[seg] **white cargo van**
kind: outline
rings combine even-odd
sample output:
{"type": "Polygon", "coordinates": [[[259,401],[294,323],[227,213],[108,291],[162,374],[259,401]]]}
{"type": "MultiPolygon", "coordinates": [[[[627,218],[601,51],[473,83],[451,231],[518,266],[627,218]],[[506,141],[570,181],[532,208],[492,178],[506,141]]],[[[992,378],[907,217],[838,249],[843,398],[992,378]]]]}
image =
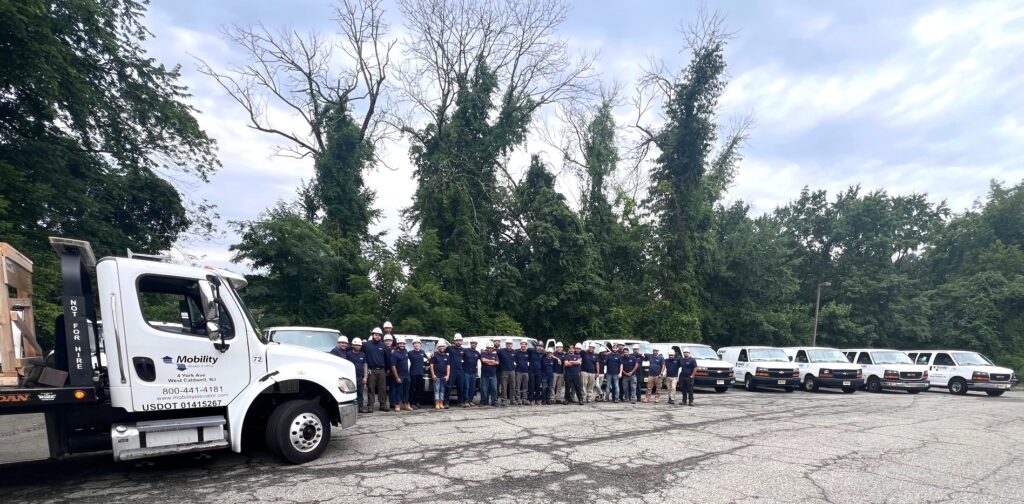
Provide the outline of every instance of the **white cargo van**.
{"type": "Polygon", "coordinates": [[[901,351],[889,349],[844,349],[842,351],[850,361],[862,367],[865,380],[865,389],[871,392],[880,392],[885,389],[896,390],[904,390],[913,395],[930,388],[928,366],[914,364],[908,355],[901,351]]]}
{"type": "Polygon", "coordinates": [[[788,357],[782,349],[773,347],[759,346],[735,346],[719,348],[718,355],[725,361],[734,365],[735,374],[737,379],[742,379],[744,386],[747,390],[755,390],[760,387],[769,388],[781,388],[788,392],[792,392],[799,384],[799,371],[796,365],[789,361],[788,357]]]}
{"type": "Polygon", "coordinates": [[[988,358],[978,352],[954,350],[913,350],[906,353],[916,364],[928,366],[931,383],[937,386],[946,386],[951,394],[964,395],[971,389],[984,390],[989,396],[999,396],[1012,387],[1016,378],[1012,369],[995,366],[988,358]]]}
{"type": "Polygon", "coordinates": [[[820,387],[841,389],[845,393],[853,393],[864,384],[863,373],[860,366],[851,363],[845,355],[837,349],[822,347],[786,347],[782,349],[796,366],[800,369],[801,385],[804,390],[810,392],[818,391],[820,387]]]}
{"type": "Polygon", "coordinates": [[[719,393],[727,391],[735,382],[734,366],[722,360],[720,356],[708,345],[693,343],[653,343],[653,347],[658,349],[667,358],[673,354],[681,356],[684,349],[690,351],[692,356],[697,362],[698,367],[695,374],[694,386],[712,388],[719,393]]]}

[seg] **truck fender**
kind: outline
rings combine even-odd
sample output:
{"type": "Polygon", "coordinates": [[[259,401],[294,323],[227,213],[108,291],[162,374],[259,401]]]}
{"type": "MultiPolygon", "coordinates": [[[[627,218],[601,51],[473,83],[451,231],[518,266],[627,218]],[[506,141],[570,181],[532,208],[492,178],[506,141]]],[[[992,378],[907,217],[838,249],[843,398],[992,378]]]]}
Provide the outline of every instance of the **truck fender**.
{"type": "Polygon", "coordinates": [[[293,380],[313,383],[328,391],[331,395],[334,401],[340,404],[355,401],[357,397],[355,393],[344,394],[338,388],[338,380],[344,376],[337,368],[313,363],[304,364],[290,364],[279,367],[260,377],[253,382],[237,397],[228,406],[228,419],[231,448],[233,452],[240,452],[242,447],[242,436],[244,420],[250,408],[260,394],[279,383],[293,380]]]}

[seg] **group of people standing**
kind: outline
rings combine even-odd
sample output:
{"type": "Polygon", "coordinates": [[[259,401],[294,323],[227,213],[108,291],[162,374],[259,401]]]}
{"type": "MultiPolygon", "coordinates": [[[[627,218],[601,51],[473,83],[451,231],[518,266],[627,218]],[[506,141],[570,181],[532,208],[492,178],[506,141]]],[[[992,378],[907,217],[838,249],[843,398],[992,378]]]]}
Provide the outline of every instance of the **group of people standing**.
{"type": "Polygon", "coordinates": [[[455,333],[451,348],[442,339],[429,358],[417,337],[412,340],[413,349],[407,349],[404,338],[395,339],[391,322],[385,322],[382,329],[375,327],[366,343],[357,338],[339,337],[337,346],[329,352],[355,364],[360,412],[373,412],[375,399],[380,411],[418,409],[413,400],[413,386],[429,378],[434,400],[434,409],[447,409],[453,404],[458,407],[528,405],[546,405],[555,403],[626,402],[635,403],[641,399],[643,376],[647,378],[643,402],[659,403],[662,385],[667,389],[667,402],[674,405],[676,389],[682,391],[680,404],[693,406],[693,383],[698,364],[685,348],[682,355],[662,355],[656,347],[651,354],[641,354],[638,344],[630,349],[621,344],[608,351],[596,352],[594,343],[585,349],[579,344],[564,347],[562,343],[546,349],[539,343],[532,349],[524,338],[515,349],[513,340],[497,338],[480,350],[476,339],[464,347],[462,334],[455,333]],[[480,393],[478,403],[476,385],[479,379],[480,393]],[[642,362],[648,362],[646,372],[642,362]]]}

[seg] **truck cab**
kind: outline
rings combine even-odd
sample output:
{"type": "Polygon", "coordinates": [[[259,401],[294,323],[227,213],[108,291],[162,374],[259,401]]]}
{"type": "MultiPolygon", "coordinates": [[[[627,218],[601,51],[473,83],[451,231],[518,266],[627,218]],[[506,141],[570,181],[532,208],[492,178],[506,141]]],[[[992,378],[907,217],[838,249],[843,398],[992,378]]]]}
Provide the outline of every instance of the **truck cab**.
{"type": "Polygon", "coordinates": [[[850,361],[862,367],[865,381],[865,390],[876,393],[885,390],[904,390],[912,395],[926,390],[930,387],[928,367],[923,365],[914,364],[908,355],[902,351],[887,349],[843,349],[842,351],[850,361]]]}
{"type": "Polygon", "coordinates": [[[759,388],[781,388],[787,392],[791,392],[800,385],[799,370],[797,366],[791,362],[783,350],[775,347],[759,346],[735,346],[719,348],[718,353],[724,361],[733,364],[737,379],[742,378],[744,387],[749,391],[753,391],[759,388]]]}
{"type": "Polygon", "coordinates": [[[57,325],[56,367],[43,372],[60,376],[60,386],[18,386],[30,397],[47,398],[11,408],[0,408],[0,413],[45,413],[51,458],[76,453],[111,450],[116,460],[130,460],[167,454],[228,448],[239,453],[243,447],[243,433],[263,436],[270,453],[291,464],[316,459],[328,446],[332,425],[346,427],[354,425],[356,415],[355,372],[351,363],[320,351],[271,342],[261,331],[235,289],[245,286],[245,277],[222,270],[133,258],[107,257],[95,262],[89,243],[52,237],[51,242],[62,258],[63,314],[57,325]],[[90,273],[95,268],[96,290],[92,287],[90,273]]]}
{"type": "Polygon", "coordinates": [[[918,365],[928,366],[930,382],[934,385],[947,387],[950,393],[957,395],[964,395],[970,390],[983,390],[990,396],[999,396],[1015,385],[1016,377],[1012,369],[997,366],[985,356],[977,352],[958,350],[913,350],[906,353],[918,365]]]}
{"type": "Polygon", "coordinates": [[[815,392],[822,388],[833,388],[840,389],[845,393],[853,393],[864,385],[863,371],[861,367],[850,362],[846,355],[834,348],[818,347],[784,347],[783,350],[787,355],[798,367],[800,371],[802,389],[809,392],[815,392]]]}

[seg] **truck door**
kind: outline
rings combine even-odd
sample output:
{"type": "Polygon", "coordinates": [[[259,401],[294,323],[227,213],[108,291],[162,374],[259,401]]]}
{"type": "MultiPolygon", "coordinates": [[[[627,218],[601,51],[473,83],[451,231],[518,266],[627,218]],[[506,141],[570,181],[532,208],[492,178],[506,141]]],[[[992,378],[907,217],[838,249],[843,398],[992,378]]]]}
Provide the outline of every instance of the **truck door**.
{"type": "Polygon", "coordinates": [[[949,381],[955,370],[955,363],[949,354],[945,353],[936,353],[933,358],[931,370],[929,373],[929,381],[934,385],[947,386],[949,381]]]}
{"type": "Polygon", "coordinates": [[[803,377],[808,373],[812,373],[816,378],[819,374],[813,369],[811,367],[806,351],[800,350],[796,353],[795,362],[797,364],[800,371],[801,383],[803,382],[803,377]]]}
{"type": "Polygon", "coordinates": [[[119,268],[121,310],[123,314],[123,336],[126,355],[125,367],[130,378],[132,405],[135,411],[150,411],[223,407],[242,391],[250,381],[249,353],[245,319],[229,294],[223,293],[216,302],[219,313],[217,323],[227,345],[219,350],[207,335],[207,323],[203,314],[200,287],[207,279],[202,270],[194,270],[193,276],[182,276],[182,267],[160,264],[152,264],[133,272],[131,266],[119,268]]]}

